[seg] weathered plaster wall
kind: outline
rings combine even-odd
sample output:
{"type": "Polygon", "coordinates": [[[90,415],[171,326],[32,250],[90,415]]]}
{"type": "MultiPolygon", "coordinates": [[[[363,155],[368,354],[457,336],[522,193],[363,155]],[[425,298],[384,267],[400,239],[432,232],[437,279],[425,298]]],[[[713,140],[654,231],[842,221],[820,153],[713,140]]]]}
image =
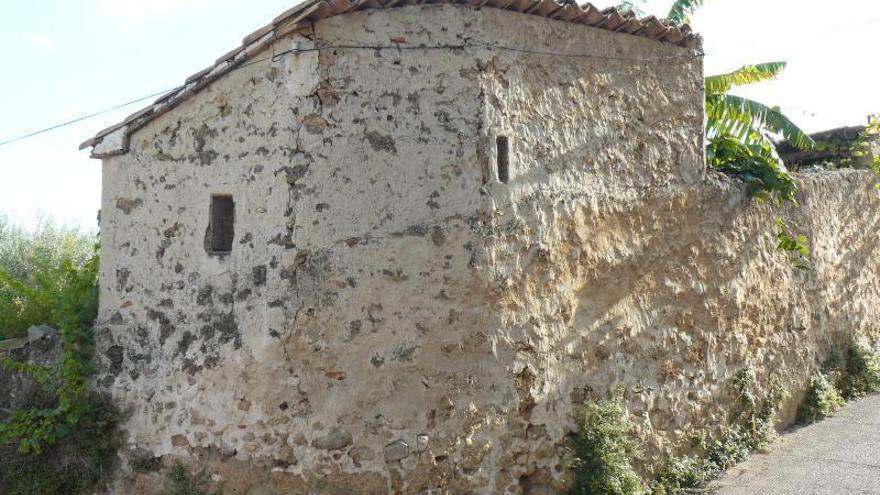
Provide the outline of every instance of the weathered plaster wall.
{"type": "MultiPolygon", "coordinates": [[[[687,431],[723,418],[727,378],[747,361],[800,387],[830,335],[875,328],[877,302],[877,196],[864,173],[805,176],[800,211],[791,214],[813,238],[816,269],[799,275],[773,247],[771,212],[751,204],[737,184],[703,171],[701,65],[690,51],[643,39],[509,12],[453,6],[412,6],[390,11],[354,13],[322,20],[309,32],[276,42],[275,51],[324,44],[430,46],[491,42],[510,47],[601,56],[589,59],[476,47],[438,50],[337,49],[303,53],[238,70],[133,135],[130,153],[104,160],[99,382],[129,414],[124,426],[127,449],[139,455],[182,456],[207,464],[229,493],[542,493],[561,487],[560,445],[573,427],[578,401],[622,383],[628,388],[631,408],[653,450],[679,442],[687,431]],[[203,249],[211,194],[234,194],[236,205],[235,243],[231,255],[212,257],[203,249]],[[495,136],[511,138],[512,180],[501,185],[495,169],[495,136]]],[[[158,486],[154,474],[119,481],[118,491],[146,493],[158,486]]]]}

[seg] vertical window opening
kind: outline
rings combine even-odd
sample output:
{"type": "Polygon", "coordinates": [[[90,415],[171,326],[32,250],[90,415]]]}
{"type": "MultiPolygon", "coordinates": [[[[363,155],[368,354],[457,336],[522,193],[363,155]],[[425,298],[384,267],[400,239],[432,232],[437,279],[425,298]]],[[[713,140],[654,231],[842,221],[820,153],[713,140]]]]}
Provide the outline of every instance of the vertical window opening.
{"type": "Polygon", "coordinates": [[[507,183],[510,179],[509,160],[509,141],[507,136],[498,136],[496,139],[497,163],[498,180],[503,183],[507,183]]]}
{"type": "Polygon", "coordinates": [[[234,228],[235,206],[232,195],[211,195],[210,218],[207,240],[210,253],[227,253],[231,252],[234,238],[234,228]]]}

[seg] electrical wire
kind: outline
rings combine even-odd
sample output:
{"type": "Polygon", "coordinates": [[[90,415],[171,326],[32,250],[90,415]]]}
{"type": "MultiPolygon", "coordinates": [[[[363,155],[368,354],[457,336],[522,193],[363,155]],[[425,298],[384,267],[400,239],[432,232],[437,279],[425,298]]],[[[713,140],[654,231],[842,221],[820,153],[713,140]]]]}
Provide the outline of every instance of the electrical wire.
{"type": "MultiPolygon", "coordinates": [[[[296,48],[277,53],[267,57],[250,61],[236,67],[233,71],[271,60],[274,64],[290,54],[316,52],[331,50],[393,50],[397,51],[446,50],[456,51],[471,48],[484,48],[525,54],[624,62],[653,63],[674,60],[703,58],[703,53],[663,57],[651,57],[645,58],[599,55],[584,53],[561,52],[510,47],[493,43],[483,42],[470,42],[454,45],[420,45],[412,46],[396,44],[392,45],[330,45],[306,48],[296,48]]],[[[64,122],[0,142],[0,147],[43,134],[112,112],[131,105],[153,98],[181,90],[184,86],[177,87],[148,95],[64,122]]]]}
{"type": "Polygon", "coordinates": [[[74,119],[17,137],[0,142],[0,146],[6,145],[55,130],[64,127],[78,123],[137,103],[165,94],[180,88],[174,88],[172,89],[159,92],[133,100],[96,112],[78,117],[74,119]]]}

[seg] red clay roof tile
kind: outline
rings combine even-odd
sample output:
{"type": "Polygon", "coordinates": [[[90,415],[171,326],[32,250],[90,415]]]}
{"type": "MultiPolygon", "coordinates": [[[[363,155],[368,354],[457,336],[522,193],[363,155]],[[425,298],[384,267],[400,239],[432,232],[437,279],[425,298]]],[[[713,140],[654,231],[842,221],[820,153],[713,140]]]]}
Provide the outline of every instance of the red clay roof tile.
{"type": "Polygon", "coordinates": [[[681,46],[694,47],[697,39],[687,24],[679,26],[650,17],[640,20],[630,12],[622,13],[614,8],[600,10],[588,2],[578,7],[572,0],[338,0],[307,0],[282,13],[269,24],[246,36],[242,45],[219,57],[215,64],[187,78],[185,85],[161,97],[152,105],[133,114],[120,123],[103,130],[82,144],[81,148],[97,146],[104,137],[127,125],[126,136],[178,105],[182,101],[238,66],[271,43],[274,39],[308,27],[308,23],[354,10],[391,8],[395,6],[422,3],[448,3],[481,7],[485,6],[521,12],[568,22],[585,24],[603,29],[627,33],[681,46]]]}

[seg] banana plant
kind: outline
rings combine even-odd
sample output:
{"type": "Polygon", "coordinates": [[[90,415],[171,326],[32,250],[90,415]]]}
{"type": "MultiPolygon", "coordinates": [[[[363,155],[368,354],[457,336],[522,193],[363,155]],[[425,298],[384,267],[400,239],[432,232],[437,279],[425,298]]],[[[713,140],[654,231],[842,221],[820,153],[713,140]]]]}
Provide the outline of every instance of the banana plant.
{"type": "MultiPolygon", "coordinates": [[[[729,136],[740,139],[745,144],[755,144],[762,142],[770,142],[770,135],[782,135],[793,145],[800,148],[812,148],[815,144],[809,136],[776,108],[772,108],[751,99],[729,94],[732,88],[773,79],[786,67],[786,62],[771,62],[745,66],[731,72],[707,77],[705,81],[706,89],[706,126],[707,136],[710,140],[719,136],[729,136]]],[[[669,21],[679,24],[689,23],[692,14],[704,4],[705,0],[675,0],[666,17],[669,21]]],[[[628,0],[618,4],[618,9],[630,11],[641,16],[646,0],[628,0]]]]}
{"type": "Polygon", "coordinates": [[[669,21],[678,24],[685,24],[690,22],[690,17],[698,8],[702,6],[705,0],[675,0],[666,17],[669,21]]]}
{"type": "Polygon", "coordinates": [[[768,134],[780,134],[796,147],[804,149],[812,148],[815,144],[813,139],[777,109],[744,97],[728,94],[732,88],[769,80],[775,78],[786,66],[786,62],[771,62],[744,66],[732,72],[710,76],[705,79],[706,131],[710,140],[720,136],[732,136],[746,143],[766,140],[768,134]]]}

